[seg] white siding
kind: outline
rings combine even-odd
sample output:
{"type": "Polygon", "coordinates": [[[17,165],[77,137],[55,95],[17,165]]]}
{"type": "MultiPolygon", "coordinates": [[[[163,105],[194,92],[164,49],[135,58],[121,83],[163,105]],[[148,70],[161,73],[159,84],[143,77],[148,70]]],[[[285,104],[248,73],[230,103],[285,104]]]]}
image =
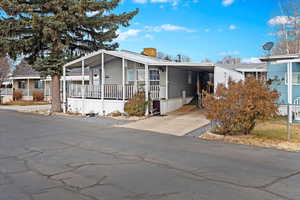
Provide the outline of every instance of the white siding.
{"type": "Polygon", "coordinates": [[[244,80],[244,77],[242,73],[220,67],[215,67],[214,72],[214,87],[215,91],[219,83],[220,84],[224,84],[226,87],[228,84],[228,82],[231,77],[231,80],[236,81],[244,80]]]}

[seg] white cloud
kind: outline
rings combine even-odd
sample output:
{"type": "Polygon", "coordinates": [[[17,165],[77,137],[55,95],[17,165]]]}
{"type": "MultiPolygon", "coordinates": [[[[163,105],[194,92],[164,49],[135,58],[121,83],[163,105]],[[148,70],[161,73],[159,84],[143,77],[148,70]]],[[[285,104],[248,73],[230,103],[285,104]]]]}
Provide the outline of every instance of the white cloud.
{"type": "Polygon", "coordinates": [[[222,3],[222,5],[226,7],[229,6],[235,2],[235,0],[223,0],[222,3]]]}
{"type": "Polygon", "coordinates": [[[277,16],[273,18],[268,21],[268,24],[272,26],[283,25],[291,25],[295,23],[295,22],[300,23],[300,17],[286,16],[277,16]]]}
{"type": "Polygon", "coordinates": [[[153,3],[169,3],[174,7],[176,7],[179,3],[180,0],[133,0],[135,3],[139,3],[141,4],[150,3],[148,2],[153,3]]]}
{"type": "Polygon", "coordinates": [[[124,32],[118,31],[117,34],[119,35],[117,39],[115,40],[122,41],[123,41],[129,38],[130,37],[134,37],[138,36],[141,31],[142,30],[136,29],[129,29],[129,30],[124,32]]]}
{"type": "Polygon", "coordinates": [[[212,30],[209,28],[204,29],[205,32],[210,32],[212,30]]]}
{"type": "Polygon", "coordinates": [[[182,26],[178,26],[170,24],[162,24],[164,25],[156,26],[145,26],[145,29],[148,31],[153,32],[170,31],[179,31],[190,32],[194,32],[196,31],[182,26]]]}
{"type": "Polygon", "coordinates": [[[93,11],[89,12],[86,12],[86,15],[89,17],[95,16],[95,15],[99,14],[99,11],[93,11]]]}
{"type": "Polygon", "coordinates": [[[260,59],[256,57],[253,57],[249,58],[244,58],[240,61],[243,63],[250,63],[248,64],[253,63],[261,63],[260,59]]]}
{"type": "Polygon", "coordinates": [[[130,29],[126,31],[122,31],[118,30],[117,33],[119,35],[117,39],[115,40],[119,41],[123,41],[128,39],[129,38],[136,37],[140,35],[141,33],[145,33],[144,37],[148,39],[154,39],[154,36],[151,34],[149,34],[155,32],[172,31],[177,31],[190,32],[194,32],[196,31],[182,26],[178,26],[170,24],[162,24],[164,25],[156,26],[145,26],[144,28],[138,29],[130,29]]]}
{"type": "Polygon", "coordinates": [[[227,28],[230,30],[236,30],[238,28],[234,25],[231,25],[227,28]]]}

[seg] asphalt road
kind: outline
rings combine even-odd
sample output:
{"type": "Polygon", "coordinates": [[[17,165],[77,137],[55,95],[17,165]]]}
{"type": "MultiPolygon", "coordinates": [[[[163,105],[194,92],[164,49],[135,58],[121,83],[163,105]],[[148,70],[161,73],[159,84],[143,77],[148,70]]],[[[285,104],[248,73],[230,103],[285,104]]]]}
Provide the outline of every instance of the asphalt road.
{"type": "Polygon", "coordinates": [[[113,128],[112,125],[121,122],[108,119],[87,121],[75,119],[64,119],[60,117],[47,117],[0,110],[0,200],[7,200],[119,200],[223,200],[258,200],[300,199],[300,154],[260,148],[256,148],[210,141],[205,141],[189,137],[178,137],[121,128],[113,128]]]}

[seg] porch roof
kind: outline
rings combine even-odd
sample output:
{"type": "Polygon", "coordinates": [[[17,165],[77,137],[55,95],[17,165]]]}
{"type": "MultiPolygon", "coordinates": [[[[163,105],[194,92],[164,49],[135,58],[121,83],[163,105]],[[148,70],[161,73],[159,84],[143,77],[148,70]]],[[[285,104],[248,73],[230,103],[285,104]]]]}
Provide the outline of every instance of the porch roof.
{"type": "Polygon", "coordinates": [[[128,51],[114,51],[100,50],[89,54],[70,62],[65,65],[65,67],[69,69],[76,68],[80,68],[81,66],[82,61],[84,61],[86,66],[96,65],[94,64],[96,63],[100,64],[101,62],[101,54],[104,53],[104,54],[114,56],[112,57],[124,58],[128,60],[146,65],[151,66],[165,66],[181,68],[187,68],[191,70],[206,71],[213,71],[215,65],[212,63],[205,63],[183,62],[175,62],[157,58],[148,56],[146,56],[136,53],[128,51]]]}
{"type": "Polygon", "coordinates": [[[268,62],[276,61],[281,60],[287,60],[298,59],[300,58],[300,54],[289,54],[285,55],[277,55],[261,57],[259,58],[261,61],[268,62]]]}

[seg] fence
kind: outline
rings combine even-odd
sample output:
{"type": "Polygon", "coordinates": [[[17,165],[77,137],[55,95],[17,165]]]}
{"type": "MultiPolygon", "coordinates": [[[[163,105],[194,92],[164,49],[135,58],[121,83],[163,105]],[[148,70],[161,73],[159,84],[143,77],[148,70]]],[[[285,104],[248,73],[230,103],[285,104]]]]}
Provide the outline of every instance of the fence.
{"type": "Polygon", "coordinates": [[[12,95],[12,88],[0,88],[0,95],[12,95]]]}

